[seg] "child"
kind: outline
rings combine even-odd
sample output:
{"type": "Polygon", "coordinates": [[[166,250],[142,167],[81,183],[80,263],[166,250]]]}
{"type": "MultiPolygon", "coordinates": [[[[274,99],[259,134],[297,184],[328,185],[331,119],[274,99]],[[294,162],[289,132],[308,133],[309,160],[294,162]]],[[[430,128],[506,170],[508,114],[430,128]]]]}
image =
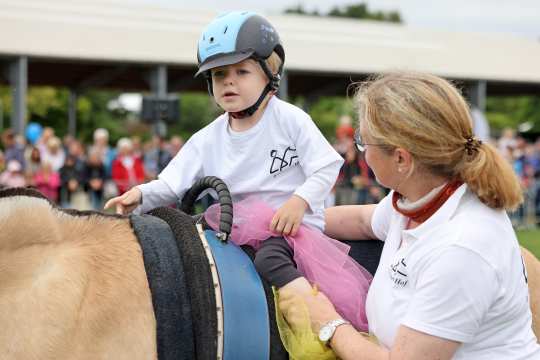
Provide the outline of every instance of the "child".
{"type": "Polygon", "coordinates": [[[109,201],[104,208],[115,206],[118,213],[127,213],[138,207],[137,211],[142,212],[178,201],[197,179],[209,175],[220,177],[228,186],[234,203],[253,196],[277,210],[268,225],[274,236],[264,241],[256,254],[255,265],[260,274],[274,286],[303,293],[312,292],[311,285],[297,269],[292,258],[293,251],[283,237],[296,234],[302,222],[322,232],[324,225],[324,201],[333,186],[343,161],[321,133],[308,115],[300,109],[274,96],[279,86],[285,54],[277,32],[267,20],[250,12],[233,12],[215,19],[203,32],[198,45],[199,72],[207,79],[209,92],[225,113],[190,138],[156,180],[133,188],[124,194],[109,201]]]}

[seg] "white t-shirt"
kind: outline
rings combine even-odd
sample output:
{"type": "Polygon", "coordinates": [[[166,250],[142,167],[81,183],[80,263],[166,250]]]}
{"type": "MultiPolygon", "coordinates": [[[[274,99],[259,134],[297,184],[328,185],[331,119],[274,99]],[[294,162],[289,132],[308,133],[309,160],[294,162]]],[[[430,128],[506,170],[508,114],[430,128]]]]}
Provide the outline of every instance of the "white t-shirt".
{"type": "Polygon", "coordinates": [[[272,96],[261,118],[252,128],[238,133],[230,129],[228,113],[224,114],[192,136],[155,181],[139,186],[143,196],[143,203],[137,210],[142,212],[178,201],[195,181],[205,176],[216,176],[222,179],[228,186],[234,202],[250,196],[255,196],[277,209],[295,193],[308,202],[309,207],[304,216],[304,223],[324,230],[324,201],[334,184],[343,160],[323,136],[308,114],[295,106],[272,96]]]}
{"type": "Polygon", "coordinates": [[[368,294],[366,309],[370,330],[385,347],[389,348],[393,345],[399,325],[403,325],[421,332],[462,343],[453,359],[489,360],[498,359],[540,359],[540,348],[533,332],[526,275],[519,246],[511,224],[505,212],[491,209],[482,203],[464,184],[451,196],[435,214],[417,228],[405,230],[407,219],[392,208],[391,193],[377,205],[372,220],[373,233],[385,242],[379,265],[368,294]]]}

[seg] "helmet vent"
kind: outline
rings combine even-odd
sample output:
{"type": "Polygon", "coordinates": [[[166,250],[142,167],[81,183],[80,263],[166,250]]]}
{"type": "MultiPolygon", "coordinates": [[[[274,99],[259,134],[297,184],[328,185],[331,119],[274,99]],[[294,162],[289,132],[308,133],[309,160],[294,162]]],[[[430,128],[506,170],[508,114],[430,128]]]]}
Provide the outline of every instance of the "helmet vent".
{"type": "Polygon", "coordinates": [[[227,32],[228,28],[228,26],[226,26],[223,33],[225,34],[227,32]]]}
{"type": "Polygon", "coordinates": [[[213,43],[214,41],[214,37],[210,37],[209,40],[210,43],[213,43]]]}

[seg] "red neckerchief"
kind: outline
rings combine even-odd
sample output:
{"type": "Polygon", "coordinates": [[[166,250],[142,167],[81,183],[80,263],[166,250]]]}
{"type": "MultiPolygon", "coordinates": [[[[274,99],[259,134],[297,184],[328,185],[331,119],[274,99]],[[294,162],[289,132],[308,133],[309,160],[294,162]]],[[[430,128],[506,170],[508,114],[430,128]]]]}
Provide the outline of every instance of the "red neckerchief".
{"type": "Polygon", "coordinates": [[[443,189],[439,193],[436,197],[421,207],[417,209],[408,211],[409,210],[403,210],[398,208],[397,202],[401,196],[398,192],[394,191],[392,199],[392,204],[395,210],[405,216],[409,218],[409,223],[411,220],[417,223],[422,223],[425,221],[439,209],[446,201],[464,182],[458,180],[454,180],[445,185],[443,189]]]}

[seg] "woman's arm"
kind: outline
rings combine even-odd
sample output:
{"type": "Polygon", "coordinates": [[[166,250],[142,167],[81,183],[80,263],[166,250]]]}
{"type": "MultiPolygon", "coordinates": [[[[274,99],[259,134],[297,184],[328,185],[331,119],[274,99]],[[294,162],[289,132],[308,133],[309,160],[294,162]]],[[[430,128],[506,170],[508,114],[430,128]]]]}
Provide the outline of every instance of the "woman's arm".
{"type": "Polygon", "coordinates": [[[339,358],[343,360],[353,359],[358,360],[386,360],[390,359],[409,360],[450,360],[458,349],[460,343],[429,335],[412,329],[405,326],[400,326],[396,338],[394,346],[389,351],[380,346],[369,341],[351,326],[344,325],[337,328],[335,333],[331,340],[331,347],[339,358]]]}
{"type": "MultiPolygon", "coordinates": [[[[433,359],[444,360],[450,360],[460,345],[460,343],[433,336],[417,331],[405,326],[400,326],[393,347],[388,350],[368,340],[350,325],[341,325],[336,330],[330,341],[330,345],[338,357],[344,360],[352,359],[357,360],[387,360],[391,359],[408,360],[429,360],[433,359]]],[[[303,306],[299,305],[302,300],[307,306],[314,334],[318,334],[321,327],[329,321],[340,317],[327,297],[321,293],[315,296],[311,295],[304,296],[299,300],[294,292],[280,291],[279,307],[294,328],[294,319],[302,319],[303,306]]]]}
{"type": "Polygon", "coordinates": [[[332,207],[325,210],[325,219],[326,223],[325,230],[325,234],[332,238],[342,240],[353,240],[376,239],[371,226],[371,220],[376,206],[374,203],[369,205],[348,205],[332,207]]]}

